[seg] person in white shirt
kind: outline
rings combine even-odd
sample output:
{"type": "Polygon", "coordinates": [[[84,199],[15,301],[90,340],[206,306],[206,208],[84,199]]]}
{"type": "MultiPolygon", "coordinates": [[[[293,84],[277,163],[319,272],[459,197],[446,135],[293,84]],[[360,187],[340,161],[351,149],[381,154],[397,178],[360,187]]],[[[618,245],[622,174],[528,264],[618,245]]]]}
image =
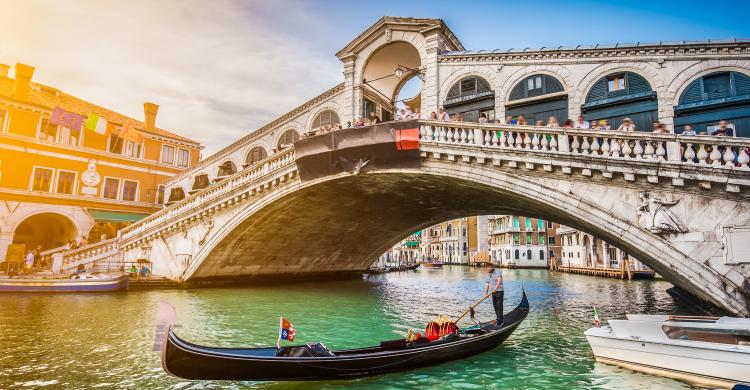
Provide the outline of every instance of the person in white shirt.
{"type": "Polygon", "coordinates": [[[618,127],[617,131],[634,132],[635,130],[635,126],[632,121],[631,118],[625,118],[623,119],[623,123],[618,127]]]}
{"type": "Polygon", "coordinates": [[[439,111],[439,117],[438,115],[439,120],[446,121],[451,121],[450,115],[448,113],[445,109],[441,107],[439,111]]]}
{"type": "Polygon", "coordinates": [[[584,118],[582,115],[578,117],[578,121],[575,124],[575,128],[580,129],[589,129],[590,127],[589,123],[584,118]]]}
{"type": "Polygon", "coordinates": [[[503,278],[501,272],[495,273],[495,267],[489,266],[487,269],[488,276],[484,292],[485,297],[491,293],[493,306],[495,311],[497,320],[495,325],[499,327],[503,325],[503,301],[504,293],[503,278]]]}

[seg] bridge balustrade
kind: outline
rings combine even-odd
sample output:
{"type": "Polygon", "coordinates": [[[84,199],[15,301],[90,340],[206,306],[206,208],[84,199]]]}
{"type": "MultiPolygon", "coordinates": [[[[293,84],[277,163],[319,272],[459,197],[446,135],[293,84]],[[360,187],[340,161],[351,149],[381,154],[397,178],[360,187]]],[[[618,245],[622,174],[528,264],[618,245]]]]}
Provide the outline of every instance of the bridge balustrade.
{"type": "Polygon", "coordinates": [[[420,121],[420,141],[427,142],[473,145],[494,148],[547,152],[563,154],[582,155],[630,160],[661,160],[716,167],[725,167],[749,170],[750,156],[750,139],[742,138],[711,136],[688,136],[671,134],[571,129],[530,126],[514,126],[460,122],[420,121]]]}

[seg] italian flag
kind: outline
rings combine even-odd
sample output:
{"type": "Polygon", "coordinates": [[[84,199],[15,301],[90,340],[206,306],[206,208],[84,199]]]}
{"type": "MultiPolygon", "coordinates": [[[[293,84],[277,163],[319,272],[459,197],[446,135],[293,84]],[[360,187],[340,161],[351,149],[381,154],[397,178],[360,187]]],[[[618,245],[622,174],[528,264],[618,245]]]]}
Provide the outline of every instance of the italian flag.
{"type": "Polygon", "coordinates": [[[108,122],[94,113],[90,113],[84,127],[103,135],[106,133],[107,124],[108,122]]]}
{"type": "Polygon", "coordinates": [[[594,326],[596,327],[600,327],[600,320],[595,306],[594,309],[594,326]]]}

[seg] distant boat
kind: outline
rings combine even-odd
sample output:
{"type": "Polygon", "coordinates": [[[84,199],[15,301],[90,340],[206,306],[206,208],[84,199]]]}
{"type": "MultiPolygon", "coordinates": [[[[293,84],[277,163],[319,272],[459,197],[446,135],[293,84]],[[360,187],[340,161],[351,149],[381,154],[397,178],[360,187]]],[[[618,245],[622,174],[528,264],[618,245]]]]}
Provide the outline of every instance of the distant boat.
{"type": "Polygon", "coordinates": [[[420,267],[421,264],[419,263],[415,263],[415,264],[407,266],[406,269],[407,270],[413,271],[420,267]]]}
{"type": "Polygon", "coordinates": [[[89,274],[82,274],[75,278],[47,278],[40,276],[24,276],[0,278],[0,292],[93,292],[114,291],[127,289],[128,280],[127,275],[89,274]]]}
{"type": "Polygon", "coordinates": [[[441,262],[423,262],[422,265],[427,268],[441,268],[443,265],[443,263],[441,262]]]}
{"type": "Polygon", "coordinates": [[[650,315],[637,315],[627,314],[627,320],[608,320],[609,326],[589,328],[585,334],[597,361],[620,366],[637,371],[664,376],[693,383],[701,386],[730,388],[737,383],[750,383],[750,318],[650,315]]]}

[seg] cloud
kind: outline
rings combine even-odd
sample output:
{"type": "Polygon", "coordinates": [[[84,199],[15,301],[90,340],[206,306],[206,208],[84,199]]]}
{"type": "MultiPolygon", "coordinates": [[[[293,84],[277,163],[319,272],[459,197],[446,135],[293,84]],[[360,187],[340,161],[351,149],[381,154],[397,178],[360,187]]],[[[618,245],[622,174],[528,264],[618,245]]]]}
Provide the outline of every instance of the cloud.
{"type": "Polygon", "coordinates": [[[0,9],[11,10],[0,14],[0,63],[23,62],[37,67],[34,80],[138,119],[142,118],[142,102],[152,101],[160,105],[157,126],[200,141],[207,147],[203,155],[210,154],[341,81],[341,66],[333,51],[321,51],[326,45],[297,30],[315,28],[303,5],[280,7],[271,2],[193,1],[85,1],[69,2],[32,0],[21,2],[8,0],[0,9]]]}

